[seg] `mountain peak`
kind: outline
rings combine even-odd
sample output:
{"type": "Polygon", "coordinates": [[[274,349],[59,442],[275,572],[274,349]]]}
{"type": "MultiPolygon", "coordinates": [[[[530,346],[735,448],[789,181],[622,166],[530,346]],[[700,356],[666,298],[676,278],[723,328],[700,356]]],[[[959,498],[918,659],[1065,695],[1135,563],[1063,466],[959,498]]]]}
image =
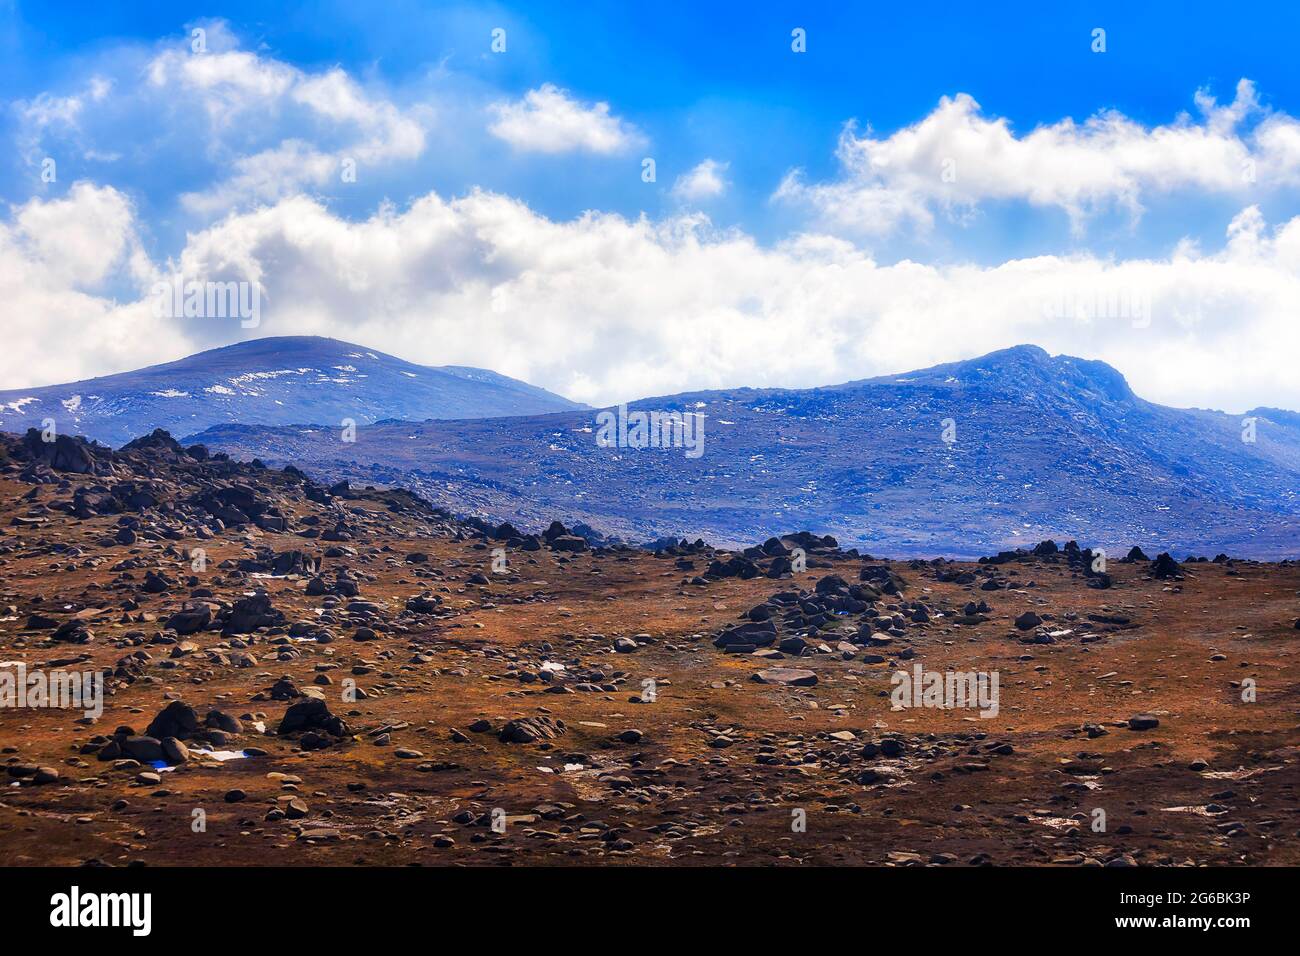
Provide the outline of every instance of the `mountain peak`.
{"type": "Polygon", "coordinates": [[[1122,373],[1105,362],[1064,355],[1053,356],[1038,345],[1021,344],[969,359],[937,366],[906,375],[909,380],[927,380],[947,383],[953,381],[974,385],[979,384],[1016,389],[1048,389],[1074,399],[1096,397],[1113,402],[1134,401],[1135,396],[1122,373]]]}
{"type": "Polygon", "coordinates": [[[386,419],[417,420],[529,415],[576,409],[583,406],[529,384],[483,369],[418,365],[359,345],[320,336],[280,336],[254,339],[204,351],[170,363],[74,383],[0,392],[0,430],[20,432],[51,417],[60,433],[84,435],[116,446],[159,427],[183,437],[219,424],[271,425],[316,424],[337,427],[347,419],[363,425],[386,419]]]}
{"type": "Polygon", "coordinates": [[[352,343],[327,336],[269,336],[250,339],[198,352],[179,360],[150,368],[164,368],[176,364],[204,364],[216,361],[227,362],[233,360],[252,362],[278,357],[287,358],[291,356],[335,360],[351,355],[355,357],[370,356],[374,358],[409,364],[393,356],[352,343]]]}
{"type": "Polygon", "coordinates": [[[981,358],[992,362],[1009,361],[1047,363],[1052,360],[1052,356],[1040,346],[1033,344],[1025,343],[988,353],[981,358]]]}
{"type": "Polygon", "coordinates": [[[1135,396],[1124,375],[1112,366],[1100,360],[1090,360],[1067,356],[1059,356],[1052,360],[1064,372],[1069,373],[1067,380],[1082,389],[1098,392],[1111,401],[1127,401],[1134,400],[1135,396]]]}

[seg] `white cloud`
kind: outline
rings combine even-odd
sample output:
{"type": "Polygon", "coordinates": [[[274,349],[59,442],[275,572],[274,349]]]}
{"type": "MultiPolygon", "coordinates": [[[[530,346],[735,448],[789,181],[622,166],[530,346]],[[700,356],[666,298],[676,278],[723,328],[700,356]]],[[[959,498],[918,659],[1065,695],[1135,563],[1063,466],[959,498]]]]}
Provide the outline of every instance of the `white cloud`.
{"type": "Polygon", "coordinates": [[[82,91],[66,96],[57,96],[48,92],[42,92],[30,101],[19,100],[14,102],[13,107],[20,120],[18,139],[19,148],[28,163],[35,163],[41,158],[37,154],[38,147],[47,131],[54,130],[72,134],[79,132],[81,118],[87,102],[96,104],[104,100],[112,89],[112,80],[94,74],[82,91]]]}
{"type": "Polygon", "coordinates": [[[233,160],[234,175],[202,191],[184,194],[181,199],[189,211],[206,215],[219,215],[248,203],[265,203],[296,194],[306,186],[320,186],[340,173],[342,161],[300,140],[289,139],[272,148],[233,160]]]}
{"type": "Polygon", "coordinates": [[[388,101],[370,98],[343,70],[337,68],[320,75],[302,77],[291,93],[294,101],[308,106],[317,114],[340,124],[354,124],[365,136],[351,147],[352,153],[362,162],[375,163],[396,159],[411,159],[421,155],[425,145],[425,133],[421,124],[388,101]]]}
{"type": "MultiPolygon", "coordinates": [[[[450,201],[434,193],[352,222],[302,193],[337,176],[342,156],[378,164],[420,156],[425,146],[424,113],[398,105],[336,69],[312,73],[237,48],[232,38],[216,30],[205,54],[151,50],[141,89],[125,92],[123,74],[24,105],[31,130],[87,127],[118,96],[142,96],[137,105],[167,104],[154,125],[177,141],[198,128],[222,171],[218,182],[183,197],[188,213],[230,215],[190,231],[172,266],[190,278],[248,278],[263,289],[261,335],[316,333],[348,339],[422,362],[486,366],[595,404],[704,387],[817,385],[916,368],[1025,342],[1113,363],[1153,400],[1242,410],[1258,403],[1300,407],[1300,328],[1292,318],[1300,293],[1300,217],[1271,229],[1242,179],[1243,163],[1254,162],[1260,185],[1300,185],[1300,122],[1260,108],[1248,83],[1227,106],[1199,94],[1200,117],[1152,129],[1110,112],[1077,125],[1067,119],[1017,137],[1003,120],[987,119],[967,96],[947,100],[917,124],[883,139],[847,128],[840,142],[841,178],[820,184],[789,176],[778,194],[807,205],[818,219],[817,229],[770,246],[686,210],[661,221],[598,213],[556,222],[509,198],[480,190],[450,201]],[[1016,259],[995,266],[880,263],[837,232],[885,233],[906,223],[927,229],[940,213],[959,217],[994,198],[1065,210],[1079,223],[1108,205],[1140,214],[1145,196],[1182,190],[1240,196],[1239,213],[1209,253],[1187,241],[1161,257],[1121,262],[1087,254],[1016,259]],[[942,182],[944,158],[955,159],[955,181],[942,182]]],[[[6,302],[6,348],[0,351],[0,382],[6,388],[63,381],[151,364],[237,338],[237,329],[153,318],[145,292],[156,271],[138,239],[145,230],[122,191],[79,182],[61,199],[33,199],[0,220],[0,299],[6,302]]],[[[549,84],[495,108],[491,132],[522,151],[615,153],[643,139],[604,103],[582,104],[549,84]]],[[[686,204],[724,193],[727,166],[709,158],[678,179],[671,192],[686,204]]]]}
{"type": "Polygon", "coordinates": [[[127,199],[115,189],[79,182],[71,186],[67,198],[47,201],[33,199],[14,210],[12,227],[6,230],[7,245],[25,261],[35,266],[55,283],[83,289],[93,289],[103,282],[116,267],[142,254],[135,228],[133,212],[127,199]]]}
{"type": "Polygon", "coordinates": [[[697,202],[719,196],[726,190],[728,183],[723,178],[730,164],[707,158],[689,171],[676,179],[672,189],[673,195],[686,202],[697,202]]]}
{"type": "Polygon", "coordinates": [[[1163,403],[1242,409],[1258,404],[1300,405],[1300,380],[1293,373],[1300,337],[1292,312],[1300,296],[1300,216],[1271,231],[1253,207],[1233,219],[1221,250],[1208,255],[1182,245],[1164,258],[1115,262],[1086,255],[1012,260],[997,266],[880,264],[846,240],[810,233],[767,248],[740,231],[716,231],[698,214],[658,222],[592,213],[567,222],[552,221],[509,197],[476,192],[450,202],[431,193],[401,212],[387,207],[363,222],[348,222],[303,196],[231,218],[191,236],[179,265],[186,276],[239,275],[263,283],[263,334],[322,334],[358,342],[425,363],[490,367],[594,404],[705,387],[810,386],[908,370],[1027,342],[1058,352],[1103,359],[1127,374],[1140,395],[1163,403]]]}
{"type": "Polygon", "coordinates": [[[969,214],[986,200],[1013,200],[1065,211],[1078,231],[1090,215],[1107,208],[1123,209],[1135,218],[1142,213],[1144,196],[1190,190],[1247,197],[1256,183],[1263,188],[1300,183],[1300,124],[1293,117],[1263,111],[1250,81],[1241,80],[1232,103],[1222,107],[1206,91],[1197,92],[1200,122],[1182,114],[1171,124],[1149,128],[1115,111],[1102,111],[1081,124],[1067,118],[1017,137],[1006,120],[987,118],[971,96],[944,97],[935,110],[919,122],[880,139],[846,125],[837,149],[842,175],[830,182],[806,183],[800,170],[791,171],[776,192],[778,198],[806,205],[827,228],[863,235],[884,235],[906,224],[928,230],[938,210],[958,218],[969,214]],[[1249,131],[1243,128],[1250,119],[1259,119],[1249,131]]]}
{"type": "MultiPolygon", "coordinates": [[[[211,125],[210,147],[226,152],[235,174],[200,191],[185,194],[180,198],[188,210],[208,216],[252,203],[268,202],[340,179],[345,161],[363,167],[418,158],[426,146],[425,128],[418,111],[404,111],[383,97],[370,95],[341,68],[311,74],[274,59],[231,48],[196,53],[187,48],[165,50],[151,59],[146,72],[151,86],[166,91],[173,111],[196,105],[206,113],[211,125]],[[268,116],[287,126],[284,115],[298,109],[322,143],[299,136],[281,136],[274,144],[248,154],[238,151],[239,136],[235,124],[268,116]]],[[[215,38],[224,47],[232,47],[236,41],[224,30],[215,38]]]]}
{"type": "Polygon", "coordinates": [[[239,41],[222,21],[207,21],[205,48],[195,52],[187,32],[184,42],[148,48],[125,48],[108,53],[97,65],[113,75],[94,72],[66,96],[45,91],[31,100],[14,102],[20,151],[28,165],[36,165],[44,155],[65,156],[71,142],[83,159],[100,162],[120,160],[125,152],[135,171],[141,162],[172,162],[177,149],[184,151],[182,169],[210,166],[197,188],[163,197],[165,202],[178,198],[185,211],[205,218],[342,182],[345,167],[362,179],[379,167],[412,160],[423,154],[432,111],[423,101],[402,108],[377,89],[364,87],[339,67],[310,72],[268,56],[239,49],[239,41]]]}
{"type": "Polygon", "coordinates": [[[0,222],[0,300],[5,302],[5,346],[0,351],[0,382],[8,388],[68,381],[172,358],[189,350],[189,338],[177,324],[158,322],[143,298],[119,305],[107,288],[120,282],[129,292],[140,293],[152,278],[153,268],[140,246],[133,209],[124,195],[112,188],[76,182],[65,198],[47,201],[36,198],[12,210],[9,222],[0,222]]]}
{"type": "Polygon", "coordinates": [[[497,118],[488,126],[489,132],[521,151],[553,154],[582,151],[605,155],[623,152],[645,141],[636,129],[610,113],[610,104],[603,102],[586,104],[573,99],[567,92],[549,83],[526,93],[520,101],[492,103],[489,110],[497,118]]]}
{"type": "Polygon", "coordinates": [[[15,105],[23,118],[39,129],[54,125],[75,126],[84,105],[82,96],[77,95],[58,97],[47,92],[43,92],[29,102],[20,101],[15,105]]]}
{"type": "Polygon", "coordinates": [[[177,92],[186,91],[202,93],[202,104],[214,121],[223,124],[235,121],[240,113],[256,108],[262,108],[287,94],[302,76],[297,69],[273,59],[238,50],[218,52],[169,49],[156,56],[148,66],[147,74],[151,85],[177,92]]]}

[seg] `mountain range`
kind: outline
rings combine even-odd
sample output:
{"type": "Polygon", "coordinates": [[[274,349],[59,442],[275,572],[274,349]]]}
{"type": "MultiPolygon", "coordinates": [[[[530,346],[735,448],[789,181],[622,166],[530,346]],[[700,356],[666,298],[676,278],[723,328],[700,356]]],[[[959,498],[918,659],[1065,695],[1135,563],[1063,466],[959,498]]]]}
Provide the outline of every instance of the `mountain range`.
{"type": "Polygon", "coordinates": [[[380,421],[358,429],[355,442],[342,442],[336,428],[237,421],[192,431],[185,440],[274,464],[293,463],[322,477],[379,485],[404,485],[450,510],[535,527],[557,516],[633,542],[670,536],[738,546],[803,527],[836,536],[842,544],[885,555],[972,557],[1055,537],[1120,554],[1131,546],[1273,558],[1300,554],[1300,416],[1283,410],[1257,409],[1242,416],[1157,405],[1134,395],[1123,375],[1105,363],[1061,356],[1027,345],[917,371],[810,389],[738,389],[694,392],[633,402],[628,410],[704,414],[703,455],[690,457],[680,448],[601,447],[597,410],[583,409],[468,420],[380,421]]]}
{"type": "Polygon", "coordinates": [[[468,419],[488,416],[541,414],[585,407],[555,394],[488,370],[457,366],[430,367],[415,364],[360,346],[323,337],[296,336],[263,338],[202,352],[168,364],[66,384],[0,392],[0,430],[22,432],[52,417],[59,432],[82,435],[116,447],[160,427],[178,435],[229,422],[256,425],[321,423],[339,427],[345,418],[362,425],[385,419],[468,419]]]}

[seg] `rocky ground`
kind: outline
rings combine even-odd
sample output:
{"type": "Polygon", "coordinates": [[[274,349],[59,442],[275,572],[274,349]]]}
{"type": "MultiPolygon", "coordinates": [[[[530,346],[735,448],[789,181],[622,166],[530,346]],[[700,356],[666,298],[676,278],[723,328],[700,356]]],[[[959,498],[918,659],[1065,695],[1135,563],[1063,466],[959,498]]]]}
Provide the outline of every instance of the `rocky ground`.
{"type": "Polygon", "coordinates": [[[157,433],[118,452],[34,434],[0,437],[0,671],[100,671],[108,676],[103,713],[0,706],[0,856],[6,864],[965,864],[1148,865],[1300,864],[1300,623],[1300,564],[1130,556],[1097,572],[1090,552],[1052,545],[971,562],[876,560],[805,532],[729,554],[684,542],[657,552],[596,546],[556,524],[537,535],[456,520],[408,493],[319,486],[299,473],[230,462],[157,433]],[[983,718],[973,709],[891,708],[891,673],[920,664],[927,671],[997,672],[999,713],[983,718]]]}

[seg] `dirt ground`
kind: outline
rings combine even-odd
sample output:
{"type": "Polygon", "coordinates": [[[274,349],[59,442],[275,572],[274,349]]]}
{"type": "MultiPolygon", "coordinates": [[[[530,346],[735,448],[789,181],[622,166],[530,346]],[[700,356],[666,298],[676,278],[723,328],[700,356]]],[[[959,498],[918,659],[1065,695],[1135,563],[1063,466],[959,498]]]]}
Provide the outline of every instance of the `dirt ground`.
{"type": "MultiPolygon", "coordinates": [[[[1300,565],[1190,563],[1183,581],[1152,579],[1146,563],[1110,563],[1113,587],[1095,590],[1060,560],[1009,564],[1011,589],[983,592],[976,583],[939,582],[932,564],[892,563],[907,584],[901,602],[923,601],[933,613],[869,662],[870,646],[846,654],[824,629],[805,654],[776,661],[714,648],[716,633],[777,592],[812,588],[828,573],[856,583],[863,559],[837,555],[788,580],[726,578],[701,587],[669,557],[649,553],[508,551],[506,573],[494,573],[489,543],[432,536],[365,501],[354,555],[320,559],[325,578],[341,563],[358,574],[361,598],[379,605],[375,640],[354,641],[352,627],[332,626],[332,643],[289,637],[283,627],[235,637],[208,630],[161,644],[154,639],[192,587],[149,595],[112,568],[129,557],[185,576],[190,539],[103,546],[119,524],[114,518],[54,519],[38,532],[8,527],[30,485],[1,480],[0,662],[39,667],[109,668],[136,649],[151,656],[138,679],[113,691],[93,725],[71,710],[0,707],[0,742],[10,775],[0,779],[0,858],[5,864],[548,865],[1300,864],[1300,658],[1300,565]],[[85,744],[124,725],[138,734],[170,700],[237,715],[245,726],[232,747],[266,753],[218,763],[200,755],[150,778],[138,760],[100,760],[85,744]],[[998,672],[999,713],[920,707],[891,710],[890,675],[919,663],[928,671],[998,672]],[[318,687],[351,736],[310,752],[274,732],[290,702],[270,699],[267,689],[285,675],[298,687],[318,687]],[[85,614],[95,639],[66,646],[25,625],[31,613],[85,614]],[[511,719],[541,716],[564,722],[554,739],[507,744],[496,733],[511,719]],[[814,671],[814,687],[755,682],[752,675],[773,665],[814,671]],[[1032,609],[1055,643],[1024,643],[1014,619],[1032,609]],[[401,616],[405,600],[428,591],[443,600],[437,616],[401,616]],[[969,600],[992,605],[984,623],[949,623],[969,600]],[[31,546],[33,536],[81,551],[80,558],[31,546]],[[1159,718],[1153,730],[1129,729],[1136,713],[1159,718]],[[55,781],[35,783],[30,767],[57,769],[55,781]],[[243,667],[229,661],[235,650],[257,659],[243,667]],[[887,753],[866,754],[884,739],[898,741],[887,753]],[[628,653],[613,649],[621,636],[638,642],[628,653]],[[429,557],[417,566],[402,558],[416,549],[429,557]],[[284,815],[292,797],[306,813],[284,815]]],[[[324,599],[306,594],[307,575],[252,579],[219,569],[254,546],[324,552],[326,543],[255,529],[202,542],[211,563],[199,582],[221,603],[263,588],[288,622],[317,620],[324,599]]]]}

